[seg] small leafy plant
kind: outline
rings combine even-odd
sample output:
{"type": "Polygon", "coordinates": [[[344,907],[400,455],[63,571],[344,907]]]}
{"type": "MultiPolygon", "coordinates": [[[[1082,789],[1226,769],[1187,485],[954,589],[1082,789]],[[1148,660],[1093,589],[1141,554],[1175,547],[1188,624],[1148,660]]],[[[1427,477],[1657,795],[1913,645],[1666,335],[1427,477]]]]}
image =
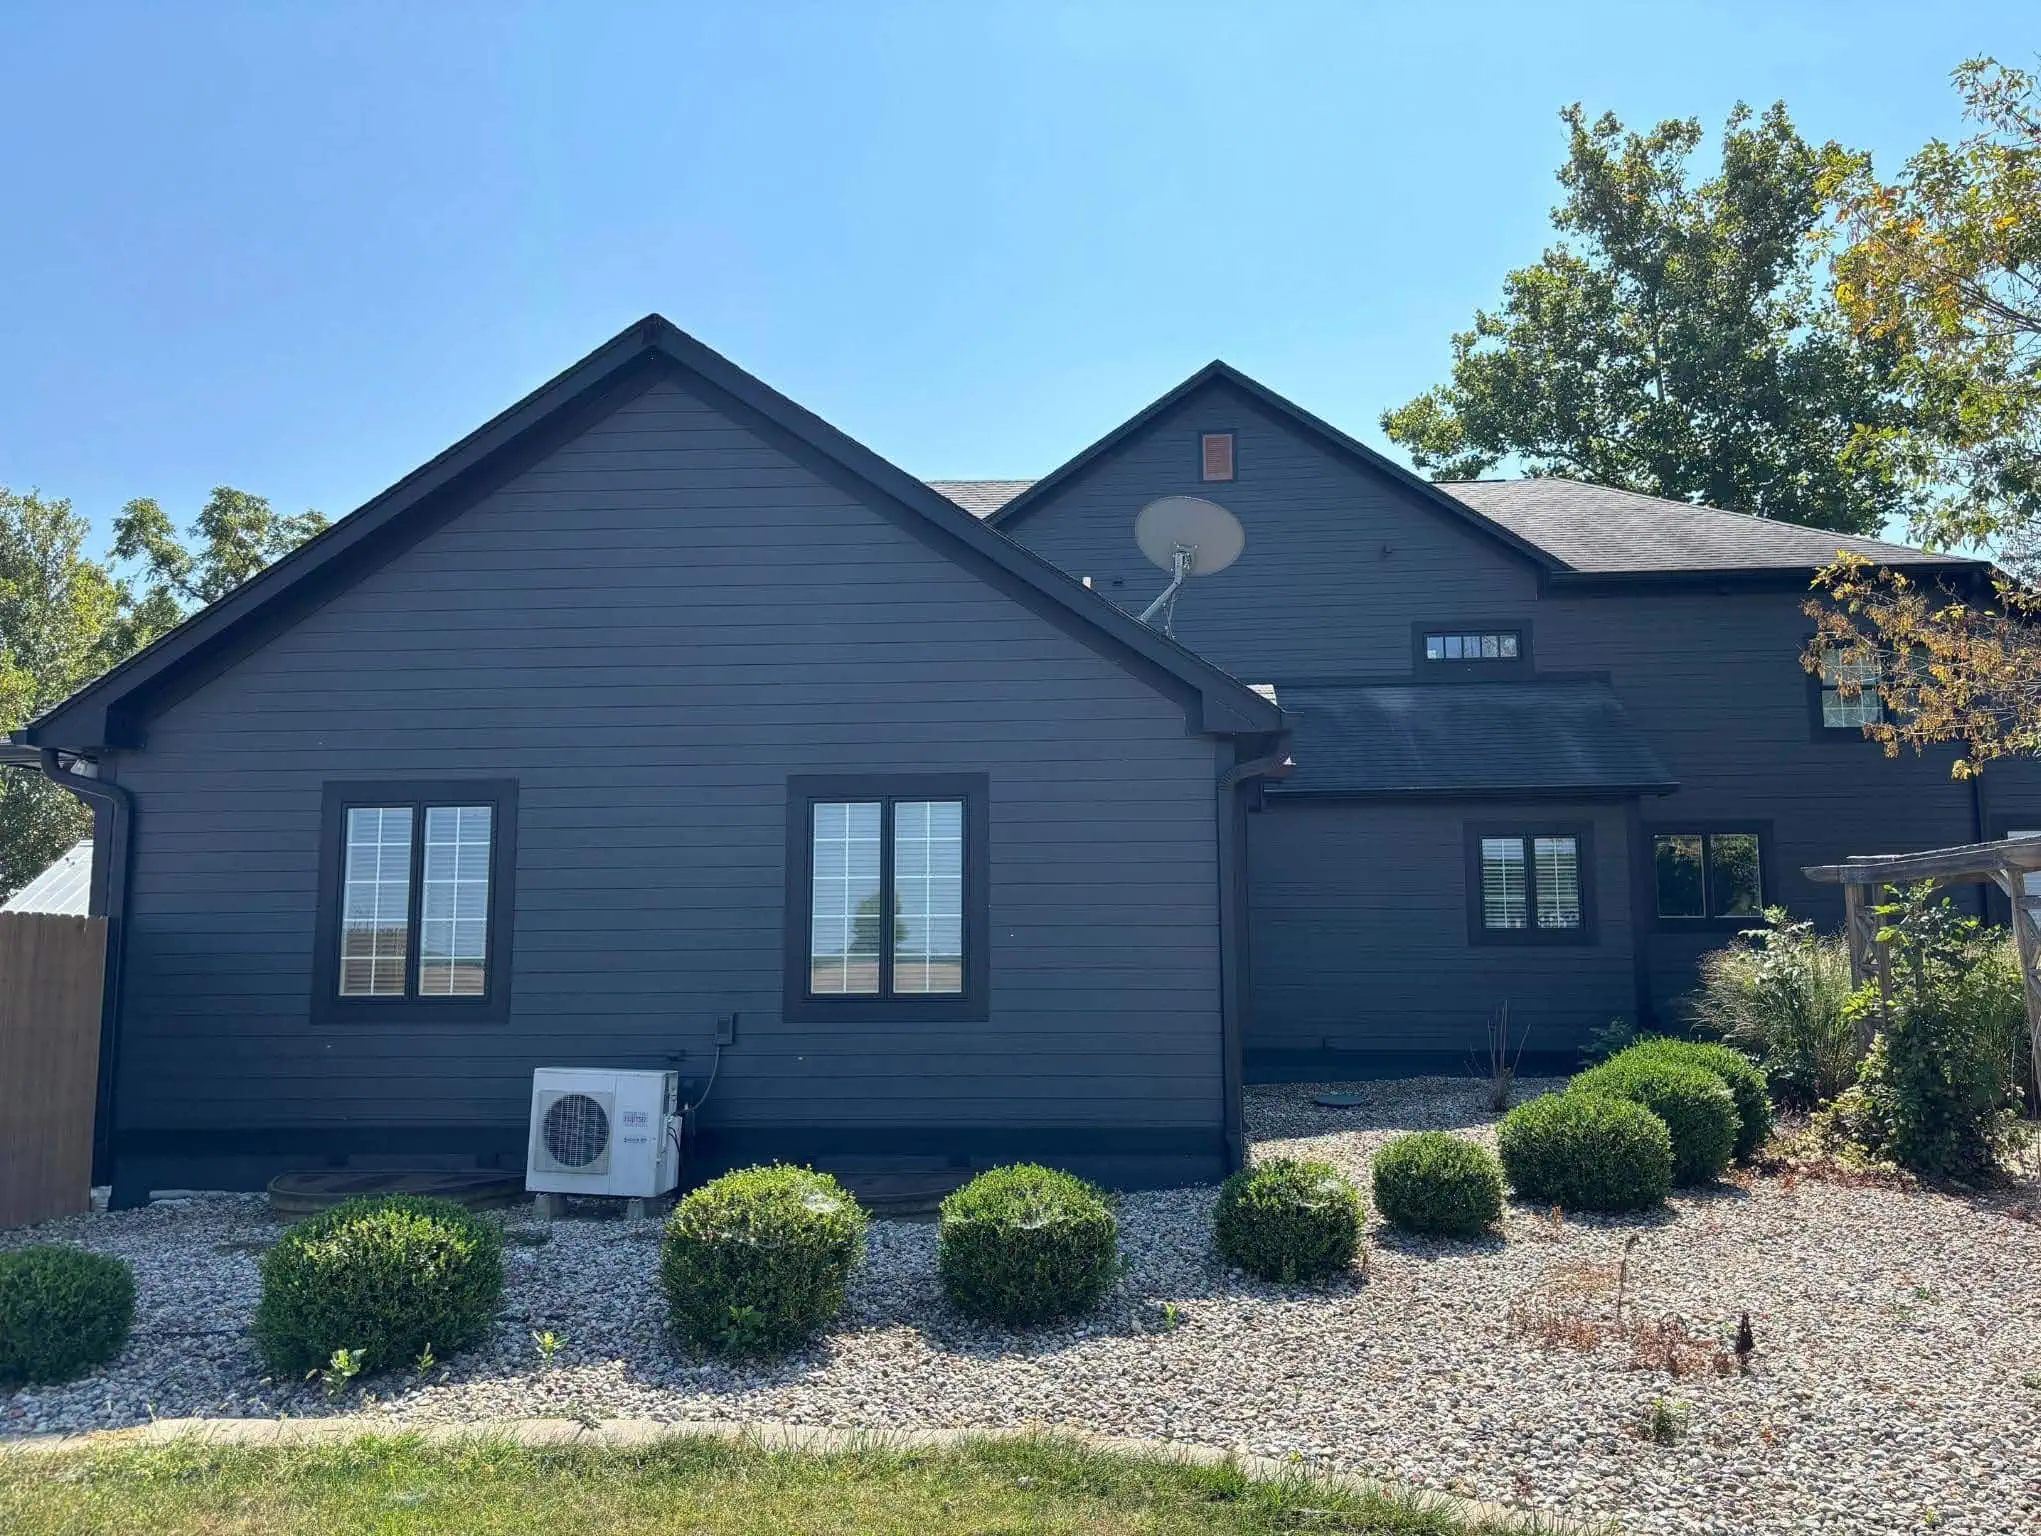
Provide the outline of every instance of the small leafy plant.
{"type": "Polygon", "coordinates": [[[1642,1427],[1643,1438],[1655,1444],[1669,1447],[1686,1436],[1690,1420],[1690,1411],[1687,1405],[1661,1396],[1653,1399],[1645,1411],[1642,1427]]]}
{"type": "Polygon", "coordinates": [[[306,1373],[307,1379],[318,1378],[328,1400],[334,1400],[344,1394],[364,1368],[365,1352],[360,1349],[337,1348],[324,1366],[314,1368],[306,1373]]]}
{"type": "Polygon", "coordinates": [[[420,1375],[426,1374],[438,1364],[429,1340],[413,1360],[413,1367],[415,1372],[420,1375]]]}
{"type": "Polygon", "coordinates": [[[543,1366],[550,1368],[554,1365],[559,1351],[564,1341],[559,1335],[550,1330],[531,1332],[533,1343],[540,1357],[543,1366]]]}

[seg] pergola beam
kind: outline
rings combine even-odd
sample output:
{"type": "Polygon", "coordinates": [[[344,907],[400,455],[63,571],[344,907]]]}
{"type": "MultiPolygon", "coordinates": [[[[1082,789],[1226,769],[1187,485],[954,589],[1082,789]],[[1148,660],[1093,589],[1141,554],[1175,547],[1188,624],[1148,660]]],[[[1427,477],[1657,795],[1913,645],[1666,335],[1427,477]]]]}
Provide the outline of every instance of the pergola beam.
{"type": "Polygon", "coordinates": [[[1994,881],[2002,871],[2041,872],[2041,839],[2017,839],[1958,846],[1912,854],[1852,857],[1846,864],[1803,867],[1802,873],[1809,879],[1821,883],[1852,885],[1902,885],[1925,880],[1994,881]]]}

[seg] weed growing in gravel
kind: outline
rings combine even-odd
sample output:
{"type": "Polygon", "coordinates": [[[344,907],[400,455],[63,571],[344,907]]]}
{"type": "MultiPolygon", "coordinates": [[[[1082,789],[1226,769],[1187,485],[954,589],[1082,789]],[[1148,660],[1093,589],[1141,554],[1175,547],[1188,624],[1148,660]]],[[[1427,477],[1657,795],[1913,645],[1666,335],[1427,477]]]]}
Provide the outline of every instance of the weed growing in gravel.
{"type": "Polygon", "coordinates": [[[422,1376],[431,1370],[437,1363],[429,1341],[425,1345],[413,1362],[414,1370],[417,1374],[422,1376]]]}
{"type": "Polygon", "coordinates": [[[563,1338],[550,1330],[532,1332],[531,1337],[543,1365],[549,1368],[554,1364],[559,1350],[564,1342],[563,1338]]]}
{"type": "Polygon", "coordinates": [[[2041,1373],[2027,1373],[2021,1379],[2022,1386],[2030,1390],[2041,1391],[2041,1373]]]}
{"type": "Polygon", "coordinates": [[[1651,1443],[1663,1446],[1674,1445],[1686,1435],[1690,1420],[1690,1411],[1685,1403],[1656,1396],[1646,1409],[1641,1428],[1642,1437],[1651,1443]]]}
{"type": "Polygon", "coordinates": [[[327,1365],[322,1368],[316,1367],[307,1373],[307,1379],[318,1378],[328,1400],[338,1399],[348,1388],[364,1367],[365,1352],[361,1349],[338,1348],[333,1353],[327,1365]]]}

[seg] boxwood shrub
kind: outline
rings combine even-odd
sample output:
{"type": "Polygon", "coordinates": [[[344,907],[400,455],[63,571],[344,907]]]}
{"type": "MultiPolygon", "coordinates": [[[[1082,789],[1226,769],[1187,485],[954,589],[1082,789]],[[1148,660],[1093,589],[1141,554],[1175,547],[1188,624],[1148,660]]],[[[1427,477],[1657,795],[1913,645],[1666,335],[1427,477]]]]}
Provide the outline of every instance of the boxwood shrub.
{"type": "Polygon", "coordinates": [[[779,1354],[813,1337],[841,1312],[849,1277],[863,1251],[867,1219],[854,1197],[829,1175],[801,1167],[778,1164],[734,1171],[691,1192],[677,1204],[665,1227],[659,1277],[677,1333],[696,1348],[738,1355],[779,1354]]]}
{"type": "Polygon", "coordinates": [[[1664,1121],[1672,1139],[1675,1183],[1684,1185],[1701,1184],[1715,1180],[1731,1161],[1741,1121],[1734,1098],[1723,1078],[1710,1070],[1659,1054],[1624,1054],[1574,1077],[1569,1087],[1636,1101],[1664,1121]]]}
{"type": "Polygon", "coordinates": [[[1028,1163],[989,1170],[946,1198],[939,1209],[937,1269],[949,1303],[969,1316],[1010,1326],[1027,1326],[1087,1311],[1105,1297],[1120,1273],[1117,1220],[1103,1192],[1069,1173],[1028,1163]]]}
{"type": "Polygon", "coordinates": [[[130,1333],[135,1315],[136,1286],[130,1266],[120,1259],[68,1246],[40,1244],[0,1254],[0,1384],[57,1382],[69,1379],[115,1357],[130,1333]]]}
{"type": "Polygon", "coordinates": [[[1345,1176],[1328,1163],[1278,1158],[1241,1169],[1224,1181],[1214,1216],[1216,1247],[1225,1260],[1261,1278],[1282,1283],[1321,1283],[1349,1268],[1364,1233],[1365,1206],[1359,1193],[1345,1176]]]}
{"type": "Polygon", "coordinates": [[[1374,1204],[1383,1217],[1396,1226],[1419,1233],[1463,1237],[1477,1236],[1500,1219],[1503,1203],[1503,1175],[1496,1157],[1483,1146],[1439,1130],[1401,1135],[1384,1146],[1374,1159],[1372,1173],[1374,1204]]]}
{"type": "Polygon", "coordinates": [[[1739,1119],[1733,1154],[1736,1162],[1748,1161],[1773,1134],[1774,1113],[1764,1072],[1749,1056],[1725,1044],[1656,1037],[1641,1041],[1611,1059],[1619,1061],[1632,1057],[1678,1061],[1710,1072],[1722,1080],[1734,1099],[1739,1119]]]}
{"type": "Polygon", "coordinates": [[[487,1337],[503,1293],[503,1233],[497,1222],[449,1200],[415,1196],[350,1199],[290,1227],[261,1261],[261,1293],[252,1328],[257,1346],[272,1370],[297,1377],[326,1364],[337,1349],[362,1350],[365,1374],[409,1365],[428,1345],[441,1358],[487,1337]]]}
{"type": "Polygon", "coordinates": [[[1645,1209],[1661,1203],[1672,1186],[1673,1150],[1666,1123],[1634,1100],[1574,1089],[1563,1094],[1547,1094],[1513,1109],[1498,1126],[1498,1153],[1510,1185],[1522,1199],[1579,1210],[1628,1211],[1645,1209]]]}

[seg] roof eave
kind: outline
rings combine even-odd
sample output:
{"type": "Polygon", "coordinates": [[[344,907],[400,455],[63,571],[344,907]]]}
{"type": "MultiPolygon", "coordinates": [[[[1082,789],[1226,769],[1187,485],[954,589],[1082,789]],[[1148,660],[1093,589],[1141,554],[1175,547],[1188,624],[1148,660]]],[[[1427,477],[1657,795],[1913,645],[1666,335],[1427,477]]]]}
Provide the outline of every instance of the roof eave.
{"type": "Polygon", "coordinates": [[[945,531],[972,552],[1048,598],[1131,654],[1197,692],[1199,729],[1216,734],[1260,734],[1284,729],[1281,711],[1228,674],[1156,632],[1052,565],[655,314],[638,321],[322,533],[28,724],[18,735],[22,743],[81,751],[139,745],[139,730],[124,718],[123,705],[187,664],[199,664],[257,626],[264,612],[305,580],[348,557],[359,555],[400,516],[490,463],[565,410],[630,380],[632,370],[663,358],[735,399],[877,491],[945,531]]]}

